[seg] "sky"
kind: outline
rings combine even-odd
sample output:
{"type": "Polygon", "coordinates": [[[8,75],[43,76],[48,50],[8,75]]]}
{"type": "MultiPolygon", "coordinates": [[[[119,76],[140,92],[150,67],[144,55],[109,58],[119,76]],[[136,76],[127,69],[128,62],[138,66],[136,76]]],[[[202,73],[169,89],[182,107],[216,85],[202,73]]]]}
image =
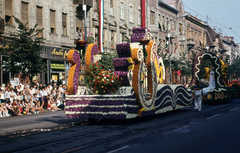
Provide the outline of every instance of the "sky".
{"type": "Polygon", "coordinates": [[[184,11],[189,13],[193,16],[197,15],[199,19],[203,21],[207,21],[207,15],[208,17],[208,24],[213,28],[215,28],[216,32],[221,32],[225,36],[233,36],[236,43],[240,43],[240,0],[182,0],[184,7],[184,11]]]}

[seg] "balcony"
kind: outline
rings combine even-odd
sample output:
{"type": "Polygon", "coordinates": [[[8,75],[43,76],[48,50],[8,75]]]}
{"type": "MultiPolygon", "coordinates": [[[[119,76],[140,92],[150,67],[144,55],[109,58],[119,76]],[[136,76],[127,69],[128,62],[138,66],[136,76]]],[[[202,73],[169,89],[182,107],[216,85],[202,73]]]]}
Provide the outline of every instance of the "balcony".
{"type": "MultiPolygon", "coordinates": [[[[93,0],[85,0],[85,4],[90,7],[93,7],[93,0]]],[[[74,0],[73,3],[74,4],[78,4],[83,5],[83,0],[74,0]]]]}
{"type": "MultiPolygon", "coordinates": [[[[76,12],[78,16],[83,17],[84,17],[83,4],[83,0],[74,0],[73,3],[73,4],[77,4],[78,5],[76,9],[76,12]]],[[[93,0],[85,0],[86,7],[87,9],[87,13],[89,11],[92,6],[93,8],[93,0]]]]}
{"type": "Polygon", "coordinates": [[[4,32],[4,28],[5,24],[4,23],[4,19],[0,18],[0,34],[3,34],[4,32]]]}
{"type": "Polygon", "coordinates": [[[166,38],[168,38],[170,34],[170,37],[172,39],[174,39],[176,36],[177,38],[176,32],[177,31],[171,30],[166,33],[166,38]]]}
{"type": "Polygon", "coordinates": [[[195,45],[194,39],[187,39],[187,46],[188,50],[191,50],[195,45]]]}

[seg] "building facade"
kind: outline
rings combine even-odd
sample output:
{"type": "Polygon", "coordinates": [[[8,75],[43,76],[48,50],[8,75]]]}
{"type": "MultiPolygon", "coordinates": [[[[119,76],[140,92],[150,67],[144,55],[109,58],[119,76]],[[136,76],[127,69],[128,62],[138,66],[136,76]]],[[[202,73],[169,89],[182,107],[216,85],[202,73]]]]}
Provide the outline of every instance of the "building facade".
{"type": "MultiPolygon", "coordinates": [[[[35,0],[2,0],[0,3],[0,15],[4,19],[5,29],[0,41],[1,45],[6,46],[6,40],[3,38],[10,35],[10,31],[13,32],[17,30],[17,25],[14,21],[12,15],[18,18],[21,22],[25,23],[28,22],[28,27],[30,28],[37,24],[38,24],[37,28],[41,29],[44,28],[43,32],[38,34],[39,37],[44,37],[46,39],[43,45],[42,55],[41,56],[47,64],[47,71],[35,78],[40,82],[44,84],[50,83],[52,80],[65,82],[66,80],[67,55],[68,50],[75,47],[74,43],[75,33],[75,12],[74,7],[73,0],[41,0],[43,1],[35,0]]],[[[1,72],[1,84],[5,84],[13,78],[13,74],[6,75],[1,72]]],[[[4,60],[5,55],[0,58],[4,60]]]]}

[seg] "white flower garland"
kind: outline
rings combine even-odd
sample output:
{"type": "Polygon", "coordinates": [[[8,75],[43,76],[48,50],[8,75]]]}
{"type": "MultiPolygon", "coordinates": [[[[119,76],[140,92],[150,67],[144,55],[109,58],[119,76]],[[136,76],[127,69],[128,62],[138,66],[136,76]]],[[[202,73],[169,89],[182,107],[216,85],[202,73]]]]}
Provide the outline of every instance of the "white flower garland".
{"type": "Polygon", "coordinates": [[[71,112],[69,111],[64,112],[66,113],[66,115],[82,114],[90,114],[101,115],[105,116],[103,115],[126,115],[126,119],[129,119],[138,117],[138,114],[131,113],[125,112],[127,111],[116,112],[110,111],[112,112],[79,112],[75,111],[71,112]]]}
{"type": "Polygon", "coordinates": [[[219,74],[218,70],[219,69],[221,68],[219,64],[217,62],[218,59],[217,56],[212,56],[212,55],[208,53],[206,53],[202,54],[202,55],[198,57],[198,62],[195,66],[195,67],[197,70],[195,73],[195,75],[199,81],[199,77],[197,75],[198,72],[199,74],[200,70],[198,67],[199,64],[200,66],[200,58],[202,58],[206,55],[209,55],[210,57],[215,59],[215,63],[217,66],[217,68],[215,72],[218,73],[218,77],[217,80],[218,86],[219,84],[222,88],[223,87],[225,86],[220,84],[219,80],[221,75],[219,74]]]}
{"type": "Polygon", "coordinates": [[[64,107],[67,109],[69,108],[73,108],[88,107],[103,108],[126,108],[127,107],[136,108],[140,107],[136,104],[137,105],[129,105],[125,104],[121,105],[94,105],[84,104],[86,105],[82,104],[78,104],[76,105],[72,105],[64,107]]]}
{"type": "Polygon", "coordinates": [[[174,110],[173,109],[173,107],[171,106],[167,106],[169,107],[166,107],[157,111],[155,111],[155,114],[165,113],[166,112],[174,110]]]}

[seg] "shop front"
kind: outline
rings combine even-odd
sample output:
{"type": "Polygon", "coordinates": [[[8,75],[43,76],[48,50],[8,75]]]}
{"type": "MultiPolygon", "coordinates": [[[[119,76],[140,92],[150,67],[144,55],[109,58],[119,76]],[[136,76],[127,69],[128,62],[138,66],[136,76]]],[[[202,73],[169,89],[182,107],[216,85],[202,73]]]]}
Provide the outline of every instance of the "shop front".
{"type": "Polygon", "coordinates": [[[47,65],[47,72],[41,75],[39,80],[41,80],[40,82],[43,84],[49,84],[54,82],[58,84],[65,84],[67,83],[67,79],[69,67],[69,64],[67,60],[68,51],[71,49],[65,48],[58,48],[54,47],[44,46],[43,48],[43,52],[41,56],[43,58],[47,65]]]}

